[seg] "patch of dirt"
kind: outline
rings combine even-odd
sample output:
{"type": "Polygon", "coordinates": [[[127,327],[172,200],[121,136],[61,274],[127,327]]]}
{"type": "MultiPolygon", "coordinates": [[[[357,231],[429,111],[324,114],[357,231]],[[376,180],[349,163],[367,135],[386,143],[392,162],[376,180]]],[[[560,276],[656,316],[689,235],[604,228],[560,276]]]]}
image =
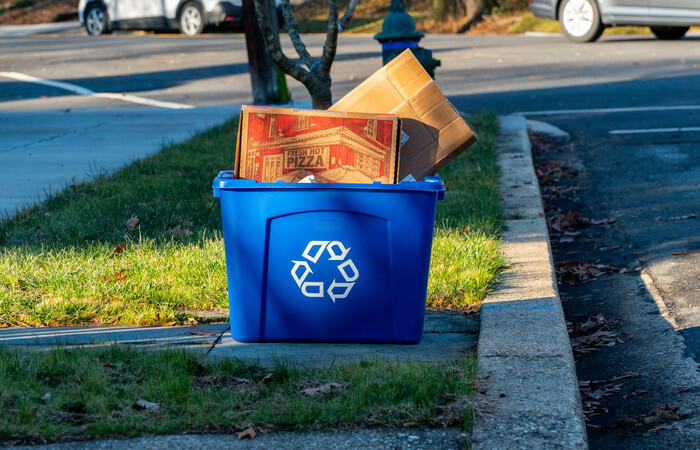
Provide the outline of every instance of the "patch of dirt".
{"type": "Polygon", "coordinates": [[[465,34],[470,35],[503,34],[507,34],[510,27],[519,22],[522,18],[530,13],[526,11],[522,11],[509,14],[500,14],[483,16],[481,21],[473,25],[465,34]]]}
{"type": "Polygon", "coordinates": [[[16,25],[48,23],[67,21],[75,21],[78,17],[78,0],[0,0],[0,25],[16,25]]]}

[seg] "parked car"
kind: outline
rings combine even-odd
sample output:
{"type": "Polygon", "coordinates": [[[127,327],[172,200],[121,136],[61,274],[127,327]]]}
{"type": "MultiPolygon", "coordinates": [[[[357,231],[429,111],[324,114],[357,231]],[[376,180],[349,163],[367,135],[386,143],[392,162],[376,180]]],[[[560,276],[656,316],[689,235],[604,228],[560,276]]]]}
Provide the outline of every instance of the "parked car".
{"type": "MultiPolygon", "coordinates": [[[[190,36],[196,35],[202,32],[205,26],[214,26],[227,25],[238,26],[242,25],[242,0],[79,0],[79,21],[90,35],[97,36],[110,33],[114,30],[179,30],[184,34],[190,36]]],[[[281,25],[281,11],[279,3],[276,3],[278,20],[281,25]]]]}
{"type": "Polygon", "coordinates": [[[530,9],[535,16],[559,21],[564,35],[572,41],[581,42],[590,42],[598,39],[606,27],[625,25],[650,26],[651,30],[659,39],[670,40],[683,38],[690,26],[700,26],[700,1],[696,0],[529,0],[530,9]]]}

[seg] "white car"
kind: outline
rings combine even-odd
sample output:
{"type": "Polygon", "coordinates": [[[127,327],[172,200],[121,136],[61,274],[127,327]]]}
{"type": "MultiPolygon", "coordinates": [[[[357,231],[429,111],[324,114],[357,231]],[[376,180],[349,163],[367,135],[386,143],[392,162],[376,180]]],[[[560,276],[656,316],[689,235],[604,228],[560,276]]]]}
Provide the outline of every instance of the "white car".
{"type": "Polygon", "coordinates": [[[114,30],[180,30],[184,35],[192,36],[201,33],[206,25],[237,24],[242,23],[242,0],[80,0],[78,9],[80,22],[91,36],[97,36],[110,33],[114,30]]]}
{"type": "Polygon", "coordinates": [[[591,42],[598,39],[606,27],[625,25],[649,26],[658,39],[667,40],[681,39],[691,27],[700,25],[700,0],[529,0],[529,6],[535,16],[559,21],[564,34],[568,39],[578,42],[591,42]]]}

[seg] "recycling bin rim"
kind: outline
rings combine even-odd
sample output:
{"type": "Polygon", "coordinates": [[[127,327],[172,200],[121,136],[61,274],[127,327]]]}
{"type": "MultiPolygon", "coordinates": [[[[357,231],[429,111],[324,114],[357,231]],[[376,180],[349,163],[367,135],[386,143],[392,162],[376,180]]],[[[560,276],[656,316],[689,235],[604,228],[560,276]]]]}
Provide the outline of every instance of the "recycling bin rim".
{"type": "Polygon", "coordinates": [[[260,182],[253,180],[235,178],[235,171],[221,171],[213,183],[214,197],[219,197],[219,190],[332,190],[342,191],[346,190],[386,192],[399,192],[432,191],[437,192],[439,201],[444,198],[445,186],[439,175],[425,177],[423,181],[402,181],[396,184],[384,184],[380,182],[366,183],[288,183],[284,181],[268,182],[260,182]]]}

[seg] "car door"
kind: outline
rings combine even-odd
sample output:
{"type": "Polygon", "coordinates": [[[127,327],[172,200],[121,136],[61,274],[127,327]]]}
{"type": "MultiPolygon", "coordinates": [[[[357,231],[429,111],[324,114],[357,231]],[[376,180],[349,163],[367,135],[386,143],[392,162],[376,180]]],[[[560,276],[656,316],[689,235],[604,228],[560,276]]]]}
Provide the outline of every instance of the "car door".
{"type": "Polygon", "coordinates": [[[643,24],[648,21],[649,15],[649,0],[598,0],[600,5],[602,21],[606,24],[643,24]]]}
{"type": "Polygon", "coordinates": [[[148,28],[157,27],[164,22],[163,17],[164,17],[163,4],[162,0],[116,0],[116,13],[121,24],[130,28],[148,28]]]}
{"type": "Polygon", "coordinates": [[[650,0],[650,14],[653,21],[656,22],[671,25],[677,24],[682,25],[700,24],[700,0],[650,0]]]}

